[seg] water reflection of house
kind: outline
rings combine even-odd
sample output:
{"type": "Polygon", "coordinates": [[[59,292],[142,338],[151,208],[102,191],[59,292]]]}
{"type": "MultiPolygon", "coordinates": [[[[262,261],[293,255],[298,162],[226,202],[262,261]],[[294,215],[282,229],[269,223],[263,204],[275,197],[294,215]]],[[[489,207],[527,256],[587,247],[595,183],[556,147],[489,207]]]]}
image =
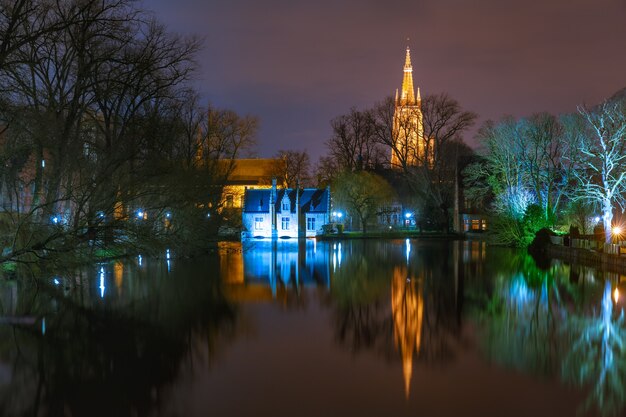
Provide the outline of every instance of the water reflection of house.
{"type": "Polygon", "coordinates": [[[329,265],[330,252],[329,247],[325,242],[317,242],[313,240],[290,241],[280,240],[271,241],[255,241],[242,245],[238,243],[230,243],[228,248],[220,248],[220,262],[221,276],[226,277],[225,286],[229,298],[239,301],[265,301],[285,297],[288,287],[297,289],[303,286],[328,287],[330,274],[329,265]],[[239,251],[232,245],[239,245],[239,251]]]}

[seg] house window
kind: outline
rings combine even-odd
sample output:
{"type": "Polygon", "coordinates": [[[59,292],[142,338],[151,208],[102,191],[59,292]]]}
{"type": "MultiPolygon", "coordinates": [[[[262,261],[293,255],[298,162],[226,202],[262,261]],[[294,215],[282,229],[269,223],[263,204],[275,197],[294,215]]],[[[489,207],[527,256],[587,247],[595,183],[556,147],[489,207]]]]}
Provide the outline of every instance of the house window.
{"type": "Polygon", "coordinates": [[[262,230],[263,228],[263,217],[255,217],[255,230],[262,230]]]}
{"type": "Polygon", "coordinates": [[[288,217],[282,217],[282,230],[289,230],[289,226],[290,218],[288,217]]]}
{"type": "Polygon", "coordinates": [[[232,194],[228,194],[227,196],[226,194],[226,200],[225,205],[227,208],[231,208],[233,207],[234,197],[232,194]]]}
{"type": "Polygon", "coordinates": [[[282,204],[282,210],[285,211],[289,211],[290,209],[290,202],[288,200],[284,200],[282,204]]]}
{"type": "Polygon", "coordinates": [[[308,217],[307,220],[307,230],[312,231],[316,230],[315,229],[315,218],[313,217],[308,217]]]}
{"type": "Polygon", "coordinates": [[[472,222],[472,230],[480,230],[480,220],[476,219],[473,219],[472,222]]]}

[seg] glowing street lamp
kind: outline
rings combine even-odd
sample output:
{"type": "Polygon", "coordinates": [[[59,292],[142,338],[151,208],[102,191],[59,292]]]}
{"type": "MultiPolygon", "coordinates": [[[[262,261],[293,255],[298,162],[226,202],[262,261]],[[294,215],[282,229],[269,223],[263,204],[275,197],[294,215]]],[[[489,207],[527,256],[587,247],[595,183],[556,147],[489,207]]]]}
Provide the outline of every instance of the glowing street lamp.
{"type": "Polygon", "coordinates": [[[413,217],[413,213],[411,212],[406,212],[404,216],[406,220],[405,219],[405,224],[406,228],[409,228],[411,224],[411,220],[413,217]]]}
{"type": "Polygon", "coordinates": [[[611,233],[614,239],[617,240],[622,236],[623,232],[623,228],[620,226],[615,226],[611,229],[611,233]]]}

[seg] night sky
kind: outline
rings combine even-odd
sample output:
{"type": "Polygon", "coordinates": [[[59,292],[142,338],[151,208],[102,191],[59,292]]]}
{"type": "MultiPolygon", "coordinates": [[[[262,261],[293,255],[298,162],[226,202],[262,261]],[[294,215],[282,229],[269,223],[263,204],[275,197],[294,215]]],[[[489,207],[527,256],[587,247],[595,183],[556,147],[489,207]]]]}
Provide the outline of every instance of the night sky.
{"type": "MultiPolygon", "coordinates": [[[[238,0],[218,1],[188,0],[144,0],[144,7],[151,10],[173,32],[198,35],[204,39],[204,47],[199,56],[200,70],[196,84],[204,99],[215,106],[258,116],[260,120],[258,156],[270,157],[279,149],[308,150],[314,161],[326,152],[325,143],[330,134],[329,120],[353,108],[367,108],[400,88],[407,37],[412,55],[414,81],[424,94],[447,92],[465,108],[480,114],[480,122],[507,114],[522,116],[541,111],[559,113],[575,111],[577,104],[595,104],[626,86],[626,0],[555,0],[533,1],[481,0],[430,0],[426,1],[330,0],[303,1],[293,0],[238,0]]],[[[473,130],[466,135],[465,141],[474,147],[473,130]]]]}

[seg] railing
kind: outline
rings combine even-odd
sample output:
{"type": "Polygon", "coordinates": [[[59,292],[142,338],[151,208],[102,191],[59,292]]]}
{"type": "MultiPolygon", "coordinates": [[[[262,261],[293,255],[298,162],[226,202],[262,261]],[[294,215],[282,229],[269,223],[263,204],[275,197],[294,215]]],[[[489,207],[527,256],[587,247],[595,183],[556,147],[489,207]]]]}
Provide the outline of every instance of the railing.
{"type": "MultiPolygon", "coordinates": [[[[611,243],[608,244],[600,241],[594,240],[575,238],[569,240],[569,247],[575,248],[593,250],[602,250],[602,252],[615,255],[626,254],[626,241],[621,241],[615,244],[611,243]]],[[[550,236],[551,244],[563,246],[565,245],[565,239],[561,236],[550,236]]]]}

